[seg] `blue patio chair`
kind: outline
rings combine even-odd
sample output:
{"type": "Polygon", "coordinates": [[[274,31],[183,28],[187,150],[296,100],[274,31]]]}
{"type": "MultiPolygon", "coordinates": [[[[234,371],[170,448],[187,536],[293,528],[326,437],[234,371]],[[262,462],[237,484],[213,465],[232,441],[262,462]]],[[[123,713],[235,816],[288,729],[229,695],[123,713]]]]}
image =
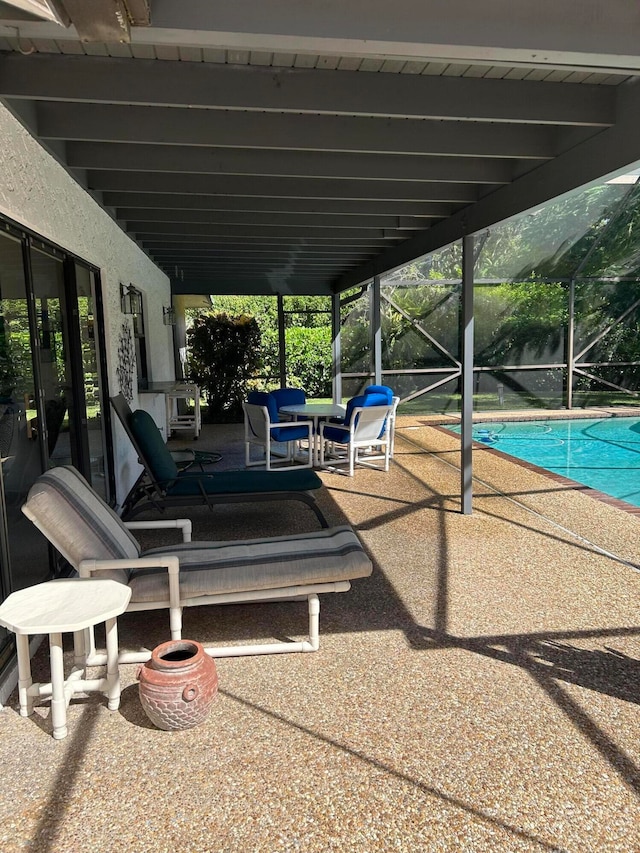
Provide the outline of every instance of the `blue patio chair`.
{"type": "Polygon", "coordinates": [[[380,385],[370,385],[365,388],[363,392],[365,396],[371,394],[383,394],[387,399],[388,403],[392,405],[392,411],[385,426],[389,433],[389,449],[390,457],[393,458],[394,454],[395,432],[396,412],[400,400],[399,396],[395,396],[392,389],[388,386],[380,385]]]}
{"type": "MultiPolygon", "coordinates": [[[[387,403],[391,405],[393,401],[393,390],[387,386],[377,385],[370,385],[363,389],[362,393],[365,397],[375,393],[379,397],[383,397],[387,403]]],[[[344,418],[331,418],[330,421],[333,424],[344,424],[346,420],[346,412],[344,418]]],[[[379,399],[378,402],[382,402],[379,399]]]]}
{"type": "Polygon", "coordinates": [[[258,465],[265,466],[267,471],[312,467],[313,461],[312,455],[309,451],[312,439],[312,421],[280,421],[277,404],[273,393],[261,392],[251,392],[243,405],[245,434],[245,464],[247,468],[258,465]],[[261,449],[261,458],[256,461],[251,459],[251,449],[254,445],[261,449]],[[302,440],[307,442],[304,461],[298,461],[302,440]]]}
{"type": "Polygon", "coordinates": [[[277,409],[280,409],[284,406],[306,404],[306,395],[304,390],[291,387],[284,387],[270,392],[275,400],[277,409]]]}
{"type": "Polygon", "coordinates": [[[343,424],[324,423],[320,425],[320,467],[335,470],[338,465],[347,464],[349,476],[353,476],[355,464],[375,468],[381,468],[372,461],[383,459],[383,471],[389,471],[389,430],[385,427],[394,405],[388,403],[386,394],[378,393],[371,393],[357,396],[348,401],[343,424]],[[331,445],[331,461],[325,461],[328,443],[331,445]],[[368,450],[368,454],[365,458],[358,452],[368,450]],[[378,453],[372,453],[376,448],[378,453]]]}
{"type": "Polygon", "coordinates": [[[393,391],[390,387],[382,385],[371,385],[364,388],[363,393],[365,396],[371,394],[381,394],[386,397],[387,403],[391,404],[393,397],[393,391]]]}
{"type": "Polygon", "coordinates": [[[306,395],[304,390],[291,387],[284,387],[270,392],[275,400],[277,409],[279,414],[280,421],[294,421],[298,420],[298,416],[279,412],[282,407],[292,405],[304,405],[306,402],[306,395]]]}

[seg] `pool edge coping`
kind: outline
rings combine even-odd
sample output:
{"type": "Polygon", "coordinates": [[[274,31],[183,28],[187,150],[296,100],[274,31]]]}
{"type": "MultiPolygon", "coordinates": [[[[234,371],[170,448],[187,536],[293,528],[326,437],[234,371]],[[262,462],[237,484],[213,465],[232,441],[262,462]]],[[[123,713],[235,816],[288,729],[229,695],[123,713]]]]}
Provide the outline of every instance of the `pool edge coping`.
{"type": "MultiPolygon", "coordinates": [[[[609,495],[594,488],[571,479],[497,449],[480,442],[473,440],[474,449],[485,451],[496,456],[547,478],[574,490],[582,492],[589,497],[640,518],[640,508],[609,495]]],[[[426,425],[450,436],[457,434],[441,424],[431,423],[426,425]]],[[[544,418],[522,417],[510,419],[514,421],[544,420],[544,418]]],[[[582,415],[570,419],[590,420],[591,416],[582,415]]],[[[624,415],[610,414],[606,417],[624,417],[624,415]]],[[[563,418],[557,416],[548,418],[548,420],[558,420],[563,418]]],[[[492,422],[488,417],[481,420],[492,422]]]]}

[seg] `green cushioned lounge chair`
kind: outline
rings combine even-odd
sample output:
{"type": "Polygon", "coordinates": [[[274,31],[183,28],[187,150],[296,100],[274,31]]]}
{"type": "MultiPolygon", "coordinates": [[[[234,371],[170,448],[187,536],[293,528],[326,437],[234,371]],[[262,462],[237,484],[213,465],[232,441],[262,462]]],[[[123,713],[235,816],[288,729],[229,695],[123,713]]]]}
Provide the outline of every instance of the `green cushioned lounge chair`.
{"type": "Polygon", "coordinates": [[[111,398],[111,403],[135,449],[139,460],[145,470],[123,503],[123,517],[129,519],[146,510],[155,509],[162,512],[169,507],[209,506],[212,510],[215,504],[281,500],[295,500],[303,502],[312,509],[323,528],[329,525],[311,493],[322,486],[322,481],[315,472],[305,469],[276,472],[242,470],[218,472],[206,472],[180,471],[152,417],[144,410],[132,411],[122,394],[111,398]]]}

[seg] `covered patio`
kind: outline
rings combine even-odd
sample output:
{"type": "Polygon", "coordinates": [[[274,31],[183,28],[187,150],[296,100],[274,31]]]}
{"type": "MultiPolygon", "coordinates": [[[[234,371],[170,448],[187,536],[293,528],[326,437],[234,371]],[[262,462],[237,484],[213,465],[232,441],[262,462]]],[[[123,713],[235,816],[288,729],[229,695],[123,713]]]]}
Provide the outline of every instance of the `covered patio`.
{"type": "MultiPolygon", "coordinates": [[[[508,9],[494,0],[423,4],[405,0],[397,8],[378,0],[363,15],[358,3],[327,2],[318,8],[293,2],[214,4],[192,0],[99,0],[88,10],[74,0],[0,1],[0,94],[9,180],[0,201],[26,246],[34,235],[17,227],[24,224],[99,268],[106,336],[101,394],[106,441],[111,437],[106,395],[127,388],[134,403],[159,410],[158,401],[139,397],[148,384],[173,380],[185,343],[184,307],[204,304],[211,294],[324,295],[333,300],[336,359],[340,295],[368,285],[379,295],[382,276],[458,240],[463,246],[459,362],[464,401],[463,444],[467,485],[471,463],[471,408],[473,333],[473,268],[480,231],[581,187],[619,177],[638,161],[638,14],[623,0],[610,3],[605,17],[597,0],[559,5],[548,0],[508,9]],[[130,294],[141,308],[122,324],[118,313],[130,294]],[[14,148],[27,158],[16,172],[14,148]],[[171,335],[163,324],[175,317],[171,335]]],[[[109,498],[119,502],[135,478],[135,459],[115,431],[113,453],[106,452],[109,498]]],[[[372,317],[370,375],[380,382],[379,317],[372,317]]],[[[338,365],[332,395],[339,400],[343,390],[338,365]]],[[[469,489],[463,510],[472,511],[469,489]]]]}
{"type": "MultiPolygon", "coordinates": [[[[460,514],[458,441],[415,417],[398,422],[395,460],[389,475],[362,469],[354,480],[326,473],[321,501],[330,523],[351,522],[374,562],[374,573],[346,594],[322,599],[320,652],[218,660],[219,695],[206,723],[187,732],[165,733],[151,727],[138,701],[134,666],[124,666],[121,710],[111,713],[99,698],[74,700],[69,710],[69,737],[53,741],[47,705],[25,720],[11,707],[0,714],[1,748],[7,791],[0,811],[3,851],[79,852],[105,848],[141,851],[325,851],[330,850],[633,851],[640,845],[638,719],[640,696],[638,601],[640,552],[637,517],[484,450],[476,452],[476,510],[471,518],[460,514]]],[[[305,631],[304,603],[189,608],[184,635],[213,643],[247,642],[291,631],[299,607],[299,631],[305,631]]],[[[194,512],[194,537],[222,539],[291,532],[314,524],[310,514],[294,509],[276,514],[266,504],[194,512]]],[[[165,613],[120,617],[121,644],[128,649],[165,639],[165,613]]],[[[205,427],[202,443],[223,450],[228,465],[243,443],[231,427],[205,427]]],[[[39,650],[35,667],[46,664],[45,649],[39,650]]]]}
{"type": "MultiPolygon", "coordinates": [[[[99,0],[88,10],[74,0],[6,0],[0,3],[0,113],[7,181],[0,198],[5,230],[21,242],[23,254],[43,237],[63,265],[76,256],[91,266],[101,364],[92,377],[103,430],[105,494],[118,505],[137,476],[136,460],[118,430],[112,431],[107,396],[125,390],[131,402],[158,413],[163,405],[143,392],[180,374],[187,305],[205,305],[211,294],[324,295],[332,299],[334,319],[334,399],[342,398],[338,333],[341,295],[368,286],[379,296],[382,277],[427,254],[460,240],[463,246],[459,360],[464,402],[463,444],[467,484],[471,467],[471,394],[473,375],[473,270],[479,232],[576,189],[620,176],[638,161],[638,11],[617,0],[603,17],[598,0],[558,5],[547,0],[504,11],[502,2],[402,3],[397,8],[376,0],[362,17],[359,3],[328,2],[318,8],[293,2],[214,4],[192,0],[99,0]]],[[[92,461],[84,434],[83,385],[77,375],[73,408],[77,413],[76,459],[88,477],[92,461]]],[[[369,373],[374,383],[381,380],[379,317],[372,316],[369,373]]],[[[87,314],[84,345],[94,338],[94,314],[87,314]]],[[[33,273],[21,270],[29,290],[33,273]]],[[[67,269],[64,287],[75,286],[67,269]]],[[[35,401],[42,389],[26,390],[35,401]]],[[[463,511],[472,510],[469,490],[463,511]]],[[[18,253],[6,262],[20,265],[18,253]]]]}
{"type": "MultiPolygon", "coordinates": [[[[19,507],[36,475],[60,460],[47,445],[43,363],[62,387],[67,365],[48,356],[70,353],[74,418],[70,457],[117,508],[140,473],[133,448],[110,418],[109,396],[126,390],[131,406],[165,414],[144,385],[176,381],[187,306],[205,306],[211,294],[330,296],[337,331],[342,297],[373,291],[370,345],[358,382],[381,380],[380,290],[385,275],[459,240],[463,249],[456,374],[463,397],[463,442],[420,415],[399,415],[394,460],[388,474],[363,469],[352,479],[323,472],[319,500],[330,524],[352,524],[375,566],[349,593],[323,598],[318,653],[220,659],[220,693],[206,724],[172,735],[152,728],[138,701],[135,665],[122,665],[122,707],[113,713],[97,695],[71,702],[68,738],[54,741],[47,703],[21,719],[13,693],[0,712],[0,746],[5,794],[0,807],[2,853],[249,851],[585,851],[632,853],[640,849],[638,707],[640,703],[639,516],[476,446],[472,452],[473,272],[478,232],[577,189],[620,178],[640,161],[640,13],[625,0],[505,4],[499,0],[357,2],[108,0],[87,4],[73,0],[0,1],[0,280],[6,323],[20,321],[20,353],[33,386],[17,395],[16,430],[41,425],[26,441],[31,468],[9,453],[18,484],[7,500],[7,465],[0,500],[0,599],[27,582],[19,507]],[[101,438],[97,466],[86,431],[88,397],[101,438]],[[88,350],[96,357],[90,371],[81,361],[88,350]]],[[[183,635],[211,645],[279,640],[306,624],[305,604],[275,603],[188,608],[183,635]]],[[[303,532],[315,522],[311,513],[262,503],[193,510],[194,539],[224,540],[303,532]]],[[[166,612],[120,617],[121,648],[154,647],[167,639],[166,612]]],[[[206,425],[197,447],[223,453],[220,467],[243,467],[240,429],[206,425]]],[[[8,690],[13,640],[3,632],[0,687],[8,690]]],[[[46,642],[34,656],[34,676],[47,678],[46,642]]],[[[34,562],[44,579],[54,570],[43,547],[34,562]]],[[[145,545],[165,545],[167,534],[145,534],[145,545]]],[[[334,398],[347,390],[335,366],[334,398]]]]}

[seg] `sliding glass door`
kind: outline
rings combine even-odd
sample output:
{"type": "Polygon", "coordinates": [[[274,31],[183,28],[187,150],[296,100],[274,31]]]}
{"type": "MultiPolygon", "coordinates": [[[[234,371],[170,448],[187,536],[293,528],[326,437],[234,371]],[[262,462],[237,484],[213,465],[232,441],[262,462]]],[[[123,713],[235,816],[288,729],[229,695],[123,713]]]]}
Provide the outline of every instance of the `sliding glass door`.
{"type": "Polygon", "coordinates": [[[86,434],[85,452],[89,455],[85,463],[88,467],[93,488],[106,499],[113,493],[113,484],[109,482],[109,467],[107,463],[109,456],[108,442],[109,430],[109,413],[103,404],[103,396],[101,390],[104,386],[102,379],[104,369],[100,357],[102,353],[98,345],[100,305],[95,272],[75,262],[74,273],[77,303],[77,312],[80,352],[78,362],[84,398],[84,411],[81,424],[82,432],[86,434]]]}
{"type": "Polygon", "coordinates": [[[2,234],[0,238],[0,447],[3,487],[2,492],[4,545],[3,552],[5,564],[3,574],[5,593],[45,580],[51,575],[48,547],[40,535],[34,535],[33,527],[20,510],[30,487],[43,470],[44,460],[41,445],[38,438],[39,426],[37,398],[32,351],[30,314],[26,283],[22,242],[2,234]]]}
{"type": "Polygon", "coordinates": [[[40,377],[40,392],[44,407],[44,423],[37,422],[45,444],[50,465],[77,464],[77,439],[73,432],[73,417],[75,403],[70,360],[69,330],[69,312],[65,296],[64,269],[64,260],[32,247],[30,253],[31,272],[36,310],[36,341],[38,349],[40,377]]]}
{"type": "MultiPolygon", "coordinates": [[[[46,580],[68,570],[56,558],[44,539],[20,511],[37,476],[50,467],[73,464],[108,501],[114,489],[109,436],[110,424],[104,404],[108,391],[106,387],[101,294],[98,273],[71,256],[7,224],[0,234],[0,602],[11,592],[46,580]]],[[[11,651],[10,636],[0,627],[0,670],[11,651]]]]}

